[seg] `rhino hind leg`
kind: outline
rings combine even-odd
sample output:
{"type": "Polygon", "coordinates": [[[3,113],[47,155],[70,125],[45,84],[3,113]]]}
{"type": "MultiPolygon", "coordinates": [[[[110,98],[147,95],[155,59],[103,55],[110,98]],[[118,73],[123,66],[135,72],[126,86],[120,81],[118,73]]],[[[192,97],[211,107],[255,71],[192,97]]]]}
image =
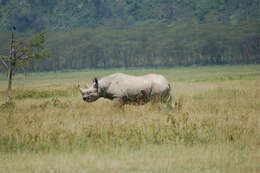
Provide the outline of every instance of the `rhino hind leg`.
{"type": "Polygon", "coordinates": [[[173,104],[173,99],[171,95],[169,95],[166,101],[167,107],[171,108],[172,110],[175,106],[174,102],[173,104]]]}
{"type": "Polygon", "coordinates": [[[142,105],[150,101],[150,93],[148,94],[145,90],[141,90],[141,96],[139,100],[140,100],[140,104],[142,105]]]}
{"type": "Polygon", "coordinates": [[[162,96],[157,96],[153,98],[152,103],[152,104],[159,103],[165,104],[167,108],[173,109],[175,106],[173,103],[173,97],[169,94],[162,96]]]}

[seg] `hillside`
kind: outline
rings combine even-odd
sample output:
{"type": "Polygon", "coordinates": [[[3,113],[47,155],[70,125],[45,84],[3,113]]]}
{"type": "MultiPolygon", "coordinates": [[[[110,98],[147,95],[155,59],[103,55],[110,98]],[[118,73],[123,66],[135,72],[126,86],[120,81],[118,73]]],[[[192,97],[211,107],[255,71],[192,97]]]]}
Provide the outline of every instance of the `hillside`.
{"type": "Polygon", "coordinates": [[[218,64],[250,64],[260,63],[260,0],[254,0],[153,0],[76,0],[72,1],[64,0],[55,1],[51,0],[0,0],[0,55],[8,55],[9,33],[11,26],[16,25],[18,38],[24,37],[43,30],[48,31],[46,48],[52,52],[54,59],[44,59],[40,62],[34,62],[26,69],[30,71],[42,71],[72,69],[101,68],[122,67],[128,68],[148,66],[152,67],[163,66],[173,66],[199,64],[197,65],[218,64]]]}
{"type": "Polygon", "coordinates": [[[13,24],[17,25],[18,31],[23,31],[32,30],[39,31],[44,29],[51,30],[70,30],[74,28],[85,27],[94,28],[98,26],[120,26],[131,25],[141,21],[157,22],[159,21],[167,23],[190,22],[207,24],[212,23],[214,24],[219,23],[225,24],[232,23],[232,24],[252,20],[259,19],[260,13],[260,4],[259,0],[174,0],[76,0],[72,1],[64,0],[14,0],[10,1],[6,0],[0,0],[0,31],[7,31],[13,24]]]}

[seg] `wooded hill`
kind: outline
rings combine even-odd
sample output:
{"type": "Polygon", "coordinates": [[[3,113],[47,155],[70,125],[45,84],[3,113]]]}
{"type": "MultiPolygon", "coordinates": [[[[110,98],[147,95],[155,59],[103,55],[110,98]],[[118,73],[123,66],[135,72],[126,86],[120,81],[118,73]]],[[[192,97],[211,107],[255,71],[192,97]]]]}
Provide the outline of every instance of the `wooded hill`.
{"type": "Polygon", "coordinates": [[[54,59],[45,59],[33,63],[27,70],[36,71],[95,68],[146,66],[166,66],[200,64],[198,65],[214,64],[260,63],[260,0],[254,0],[134,0],[76,0],[72,1],[64,0],[0,0],[0,42],[0,54],[8,54],[8,41],[10,36],[8,32],[12,25],[16,25],[19,38],[44,30],[48,31],[46,48],[52,51],[54,59]]]}

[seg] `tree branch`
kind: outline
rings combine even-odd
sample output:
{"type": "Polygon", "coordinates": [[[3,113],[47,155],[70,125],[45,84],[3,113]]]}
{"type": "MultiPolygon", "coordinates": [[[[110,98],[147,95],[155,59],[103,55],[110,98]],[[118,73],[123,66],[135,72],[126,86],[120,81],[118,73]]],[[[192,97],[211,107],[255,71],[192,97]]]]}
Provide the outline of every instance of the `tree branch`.
{"type": "Polygon", "coordinates": [[[5,68],[8,69],[8,65],[7,64],[4,60],[3,57],[0,57],[0,59],[5,68]]]}
{"type": "Polygon", "coordinates": [[[32,57],[33,56],[29,56],[25,54],[23,54],[23,55],[18,57],[17,59],[23,61],[28,59],[32,57]]]}
{"type": "Polygon", "coordinates": [[[24,51],[22,54],[17,57],[17,59],[21,59],[20,58],[23,59],[27,59],[22,56],[26,56],[25,55],[24,51]],[[24,58],[22,58],[22,57],[23,57],[24,58]]]}

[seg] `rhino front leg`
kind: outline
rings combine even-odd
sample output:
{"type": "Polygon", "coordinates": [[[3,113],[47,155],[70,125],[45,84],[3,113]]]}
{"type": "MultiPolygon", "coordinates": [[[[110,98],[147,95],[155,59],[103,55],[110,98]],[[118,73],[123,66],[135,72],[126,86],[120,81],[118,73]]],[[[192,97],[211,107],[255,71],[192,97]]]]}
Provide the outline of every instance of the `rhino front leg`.
{"type": "Polygon", "coordinates": [[[122,98],[114,98],[113,101],[114,102],[114,106],[120,108],[121,110],[124,106],[124,103],[122,98]]]}

